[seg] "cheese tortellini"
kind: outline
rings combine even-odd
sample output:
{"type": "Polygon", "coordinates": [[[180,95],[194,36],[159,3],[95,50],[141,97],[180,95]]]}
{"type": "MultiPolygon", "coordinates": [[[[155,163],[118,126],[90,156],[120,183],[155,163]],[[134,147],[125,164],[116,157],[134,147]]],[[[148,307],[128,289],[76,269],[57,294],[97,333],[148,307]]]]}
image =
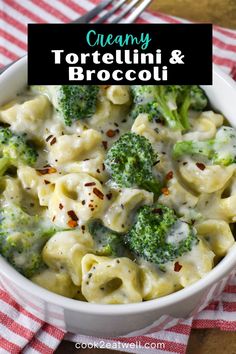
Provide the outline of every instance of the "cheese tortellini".
{"type": "Polygon", "coordinates": [[[109,304],[116,304],[123,303],[138,302],[142,300],[139,277],[139,269],[137,265],[128,258],[119,258],[111,259],[107,257],[99,257],[92,254],[87,254],[82,261],[82,272],[83,276],[82,285],[82,293],[89,302],[93,302],[109,304]]]}
{"type": "MultiPolygon", "coordinates": [[[[179,142],[213,142],[218,130],[227,125],[223,116],[212,111],[188,111],[189,124],[184,128],[172,129],[163,118],[165,113],[158,111],[158,104],[154,103],[153,110],[149,113],[150,96],[139,98],[135,101],[133,88],[138,86],[111,85],[93,86],[98,95],[87,102],[88,87],[82,85],[81,102],[77,102],[78,111],[71,110],[68,103],[63,114],[59,103],[60,97],[56,95],[62,86],[43,86],[31,88],[0,108],[0,127],[9,126],[10,132],[25,137],[37,151],[37,160],[35,164],[14,162],[2,175],[0,165],[0,207],[7,208],[13,204],[27,213],[27,217],[36,216],[37,222],[46,219],[50,226],[49,233],[45,233],[36,248],[40,250],[35,262],[41,262],[36,273],[28,277],[36,284],[54,293],[80,301],[103,304],[124,304],[152,300],[175,292],[189,286],[206,275],[224,257],[235,242],[232,224],[236,222],[236,160],[226,164],[214,163],[211,156],[201,156],[201,152],[174,156],[174,146],[179,142]],[[136,156],[134,142],[130,143],[122,155],[119,150],[111,163],[107,163],[108,152],[124,134],[130,134],[141,141],[146,141],[145,149],[140,148],[136,156]],[[141,252],[148,242],[152,243],[157,234],[155,220],[160,222],[160,242],[151,249],[156,254],[161,250],[160,257],[171,256],[161,263],[148,257],[148,252],[141,252]],[[114,179],[111,171],[113,164],[121,164],[124,169],[122,177],[129,173],[129,178],[114,179]],[[135,224],[137,238],[141,247],[132,248],[128,238],[135,224]],[[178,254],[179,245],[191,237],[195,240],[190,246],[186,243],[184,251],[178,254]],[[146,223],[145,214],[139,218],[139,211],[151,210],[151,224],[146,223]],[[147,150],[150,156],[146,167],[142,165],[147,150]],[[132,113],[137,101],[141,104],[135,117],[132,113]],[[147,180],[140,178],[143,170],[147,172],[147,180]],[[132,179],[132,174],[141,172],[139,178],[132,179]],[[143,227],[148,234],[142,240],[143,227]],[[175,224],[169,223],[172,217],[175,224]]],[[[169,102],[166,108],[172,112],[176,109],[174,102],[169,102]]],[[[147,86],[148,96],[154,86],[147,86]]],[[[24,223],[25,213],[22,218],[20,222],[24,223]]]]}

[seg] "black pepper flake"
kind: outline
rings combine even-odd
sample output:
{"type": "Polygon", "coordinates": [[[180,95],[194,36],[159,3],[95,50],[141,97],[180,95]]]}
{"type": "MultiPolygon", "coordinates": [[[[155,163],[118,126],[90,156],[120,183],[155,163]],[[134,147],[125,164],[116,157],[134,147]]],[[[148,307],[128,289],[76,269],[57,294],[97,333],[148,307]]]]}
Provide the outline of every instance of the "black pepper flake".
{"type": "Polygon", "coordinates": [[[84,200],[82,200],[81,204],[82,202],[82,205],[85,205],[86,201],[84,200]]]}
{"type": "Polygon", "coordinates": [[[156,160],[158,161],[154,162],[153,166],[158,165],[156,164],[160,163],[160,160],[156,160]]]}
{"type": "Polygon", "coordinates": [[[116,261],[119,265],[120,262],[121,261],[117,259],[116,261]]]}
{"type": "Polygon", "coordinates": [[[112,193],[111,192],[107,194],[106,195],[107,199],[110,200],[112,199],[112,193]]]}
{"type": "Polygon", "coordinates": [[[92,277],[92,273],[88,273],[88,278],[91,278],[92,277]]]}

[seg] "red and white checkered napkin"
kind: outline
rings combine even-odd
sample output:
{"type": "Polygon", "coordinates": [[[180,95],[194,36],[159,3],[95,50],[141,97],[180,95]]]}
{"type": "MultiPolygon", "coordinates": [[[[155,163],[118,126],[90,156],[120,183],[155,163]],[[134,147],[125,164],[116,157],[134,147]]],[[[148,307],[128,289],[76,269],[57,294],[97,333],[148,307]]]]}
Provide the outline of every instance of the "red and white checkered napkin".
{"type": "MultiPolygon", "coordinates": [[[[18,304],[4,291],[0,289],[0,354],[11,353],[24,353],[28,354],[47,353],[53,353],[62,339],[85,343],[135,353],[185,353],[191,328],[218,328],[232,331],[236,330],[236,275],[231,277],[222,294],[212,303],[206,307],[199,313],[186,320],[176,320],[165,316],[144,331],[135,333],[132,337],[114,338],[97,338],[80,335],[66,334],[61,330],[43,322],[18,304]]],[[[25,54],[27,37],[27,22],[33,22],[42,23],[69,22],[92,8],[99,0],[42,0],[0,0],[0,65],[5,65],[10,62],[25,54]]],[[[223,70],[236,78],[236,31],[222,28],[215,26],[213,44],[214,62],[220,66],[223,70]]],[[[158,13],[154,13],[149,11],[142,14],[138,21],[140,23],[184,23],[188,21],[158,13]]],[[[216,296],[219,292],[219,287],[213,291],[216,296]]]]}

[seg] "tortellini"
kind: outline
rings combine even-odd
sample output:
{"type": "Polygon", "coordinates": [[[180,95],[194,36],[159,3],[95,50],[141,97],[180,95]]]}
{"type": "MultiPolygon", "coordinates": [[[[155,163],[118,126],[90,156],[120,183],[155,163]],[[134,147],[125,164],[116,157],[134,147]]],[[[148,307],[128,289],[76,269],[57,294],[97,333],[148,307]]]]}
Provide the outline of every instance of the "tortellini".
{"type": "Polygon", "coordinates": [[[81,133],[81,135],[76,134],[68,135],[62,135],[56,138],[56,142],[48,147],[49,149],[48,159],[50,164],[54,166],[63,166],[69,163],[83,160],[88,158],[90,153],[93,152],[94,154],[94,149],[97,149],[100,144],[101,146],[102,138],[101,134],[97,131],[93,129],[87,129],[81,133]]]}
{"type": "Polygon", "coordinates": [[[234,243],[234,238],[228,223],[222,220],[217,220],[209,219],[211,220],[206,220],[195,225],[196,229],[198,233],[199,237],[203,238],[208,244],[217,257],[221,257],[225,256],[227,252],[234,243]]]}
{"type": "Polygon", "coordinates": [[[141,277],[142,296],[144,300],[149,300],[164,296],[176,291],[182,287],[178,283],[173,275],[169,273],[163,272],[153,265],[143,263],[140,265],[141,277]]]}
{"type": "Polygon", "coordinates": [[[73,230],[71,231],[67,231],[57,232],[46,244],[43,250],[42,255],[43,259],[47,266],[58,271],[64,270],[69,274],[74,284],[78,286],[81,285],[81,261],[83,256],[87,253],[91,251],[93,247],[93,240],[88,232],[83,232],[80,230],[73,230]]]}
{"type": "Polygon", "coordinates": [[[120,190],[119,194],[115,197],[113,202],[111,204],[108,209],[102,217],[105,226],[117,232],[124,232],[128,230],[132,222],[132,214],[134,214],[135,210],[142,205],[151,205],[153,202],[153,193],[138,189],[132,189],[127,188],[120,190]]]}
{"type": "Polygon", "coordinates": [[[157,163],[154,168],[157,175],[160,173],[165,175],[167,173],[172,169],[171,154],[171,142],[177,140],[181,138],[181,134],[179,131],[173,132],[170,135],[170,131],[168,128],[164,127],[159,123],[154,122],[150,122],[147,114],[140,114],[135,120],[132,126],[131,131],[139,135],[146,137],[152,144],[154,151],[158,154],[157,163]]]}
{"type": "Polygon", "coordinates": [[[203,240],[200,240],[197,245],[192,248],[192,250],[176,260],[169,266],[169,271],[173,273],[177,276],[179,284],[183,287],[189,286],[190,285],[203,277],[213,268],[214,264],[214,259],[215,255],[214,253],[203,240]]]}
{"type": "Polygon", "coordinates": [[[199,193],[212,193],[217,191],[223,187],[229,180],[232,176],[235,170],[235,165],[231,165],[226,167],[223,167],[219,165],[206,165],[202,168],[195,162],[189,159],[182,163],[179,170],[182,177],[189,185],[199,193]]]}
{"type": "Polygon", "coordinates": [[[167,195],[163,194],[158,198],[159,202],[169,207],[174,209],[179,215],[183,216],[186,220],[191,220],[192,218],[196,218],[200,215],[195,210],[198,201],[198,197],[197,197],[189,191],[182,186],[174,175],[174,173],[173,172],[173,177],[169,180],[167,184],[168,188],[168,193],[167,195]]]}
{"type": "Polygon", "coordinates": [[[130,99],[130,94],[128,86],[116,85],[110,85],[106,90],[106,95],[109,100],[114,104],[116,105],[120,105],[129,103],[130,99]]]}
{"type": "Polygon", "coordinates": [[[59,176],[57,173],[48,173],[43,175],[38,172],[33,168],[28,166],[19,167],[17,172],[18,176],[23,188],[30,194],[39,200],[39,204],[42,206],[48,206],[49,201],[51,197],[55,187],[55,183],[59,176]]]}
{"type": "Polygon", "coordinates": [[[82,286],[82,292],[87,301],[91,302],[107,304],[122,304],[142,301],[138,266],[131,260],[125,257],[112,259],[107,257],[102,257],[91,254],[88,254],[82,258],[82,271],[83,275],[82,286]]]}
{"type": "Polygon", "coordinates": [[[236,221],[236,211],[235,207],[236,199],[236,181],[234,176],[231,181],[218,191],[214,193],[210,194],[201,194],[201,195],[197,204],[197,209],[201,214],[202,219],[219,219],[224,220],[229,223],[236,221]]]}
{"type": "Polygon", "coordinates": [[[61,271],[62,272],[57,272],[53,270],[49,269],[47,269],[31,278],[32,281],[38,285],[42,287],[59,295],[60,295],[71,298],[75,297],[79,289],[72,281],[70,276],[65,272],[61,271]]]}
{"type": "Polygon", "coordinates": [[[68,228],[69,227],[75,227],[79,225],[82,225],[92,218],[99,217],[103,212],[105,205],[105,192],[103,187],[99,181],[86,173],[71,173],[57,179],[55,183],[55,188],[49,201],[48,208],[49,217],[54,223],[60,227],[68,228]]]}
{"type": "Polygon", "coordinates": [[[37,136],[42,127],[42,125],[46,119],[50,116],[51,112],[51,106],[49,101],[46,96],[42,95],[37,96],[20,104],[17,103],[10,107],[4,108],[0,111],[0,120],[5,123],[10,124],[13,131],[17,133],[27,133],[33,136],[37,136]]]}

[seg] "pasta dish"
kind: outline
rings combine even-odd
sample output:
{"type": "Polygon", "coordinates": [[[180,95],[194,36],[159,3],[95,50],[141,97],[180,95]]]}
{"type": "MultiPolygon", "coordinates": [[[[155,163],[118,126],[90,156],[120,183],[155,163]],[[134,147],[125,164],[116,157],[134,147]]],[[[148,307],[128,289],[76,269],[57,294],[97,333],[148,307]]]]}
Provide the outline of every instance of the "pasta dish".
{"type": "Polygon", "coordinates": [[[62,296],[93,303],[120,304],[139,302],[162,297],[186,287],[203,277],[224,257],[235,242],[233,232],[236,219],[236,131],[221,114],[213,112],[204,91],[199,86],[127,86],[117,85],[113,86],[76,85],[72,86],[33,86],[26,89],[9,102],[0,108],[0,187],[0,253],[15,269],[38,285],[62,296]]]}

